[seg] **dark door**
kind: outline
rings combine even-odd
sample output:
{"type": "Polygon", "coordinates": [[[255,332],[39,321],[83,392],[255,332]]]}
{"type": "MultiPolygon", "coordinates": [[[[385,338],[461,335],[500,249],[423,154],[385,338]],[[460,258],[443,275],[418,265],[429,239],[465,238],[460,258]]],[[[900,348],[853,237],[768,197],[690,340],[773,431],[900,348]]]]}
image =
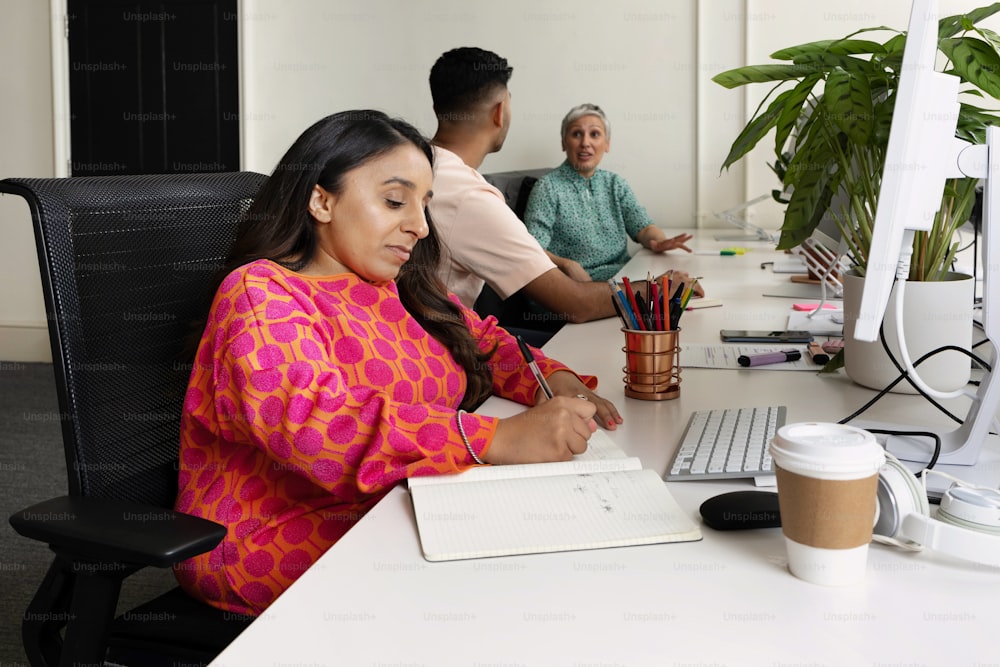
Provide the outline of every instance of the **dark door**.
{"type": "Polygon", "coordinates": [[[125,174],[239,171],[238,73],[236,0],[68,0],[71,176],[125,174]]]}

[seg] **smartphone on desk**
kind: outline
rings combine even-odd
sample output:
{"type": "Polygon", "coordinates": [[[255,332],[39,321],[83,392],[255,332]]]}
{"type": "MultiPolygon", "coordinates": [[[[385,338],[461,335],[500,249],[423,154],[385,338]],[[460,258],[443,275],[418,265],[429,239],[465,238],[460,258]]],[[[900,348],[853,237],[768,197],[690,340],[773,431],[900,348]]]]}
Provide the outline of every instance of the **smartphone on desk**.
{"type": "Polygon", "coordinates": [[[722,341],[726,342],[749,343],[807,343],[813,340],[812,334],[807,331],[792,331],[778,330],[774,331],[758,330],[724,330],[719,331],[722,341]]]}

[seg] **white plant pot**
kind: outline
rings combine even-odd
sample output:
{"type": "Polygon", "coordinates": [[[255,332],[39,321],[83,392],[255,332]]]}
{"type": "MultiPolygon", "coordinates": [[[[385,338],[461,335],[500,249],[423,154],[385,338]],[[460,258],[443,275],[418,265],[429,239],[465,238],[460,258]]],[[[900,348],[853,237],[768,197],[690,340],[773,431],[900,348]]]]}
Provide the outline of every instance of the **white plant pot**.
{"type": "MultiPolygon", "coordinates": [[[[969,275],[949,273],[944,281],[920,282],[908,281],[905,288],[904,319],[905,342],[913,364],[926,353],[945,345],[953,345],[971,350],[974,282],[969,275]]],[[[853,338],[854,324],[857,318],[864,279],[849,272],[844,278],[844,360],[846,373],[856,383],[877,390],[885,388],[899,376],[899,372],[886,355],[880,341],[870,342],[858,341],[853,338]]],[[[933,356],[916,367],[917,373],[927,386],[940,391],[954,391],[966,385],[971,377],[971,363],[969,357],[957,351],[949,350],[933,356]]],[[[895,358],[900,361],[894,312],[897,290],[895,285],[892,290],[883,323],[887,343],[895,358]]],[[[910,383],[904,379],[893,388],[894,393],[917,393],[910,383]]]]}

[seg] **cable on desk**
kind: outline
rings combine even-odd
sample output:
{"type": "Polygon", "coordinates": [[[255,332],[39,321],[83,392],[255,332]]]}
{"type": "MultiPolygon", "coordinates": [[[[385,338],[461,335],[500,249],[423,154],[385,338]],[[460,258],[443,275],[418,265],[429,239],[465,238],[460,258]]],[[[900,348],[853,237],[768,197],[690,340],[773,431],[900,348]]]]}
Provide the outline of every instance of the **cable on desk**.
{"type": "MultiPolygon", "coordinates": [[[[900,375],[854,413],[838,423],[847,423],[861,414],[868,409],[889,392],[898,384],[908,376],[904,369],[900,375]]],[[[974,358],[976,360],[983,361],[963,348],[955,346],[943,346],[927,353],[921,357],[915,362],[914,367],[918,366],[931,357],[941,352],[951,350],[962,352],[974,358]]],[[[961,424],[964,420],[958,417],[939,404],[936,400],[931,397],[927,396],[917,388],[917,391],[927,400],[936,407],[944,414],[957,423],[961,424]]],[[[985,364],[988,371],[989,365],[985,364]]]]}
{"type": "MultiPolygon", "coordinates": [[[[908,378],[908,373],[902,368],[889,349],[886,339],[883,325],[880,329],[880,340],[884,350],[900,374],[895,380],[877,393],[874,397],[853,413],[837,423],[845,424],[855,419],[888,393],[901,381],[908,378]]],[[[874,433],[886,435],[900,435],[932,438],[935,444],[931,457],[924,469],[931,470],[939,458],[941,447],[941,440],[938,434],[927,431],[912,431],[881,429],[867,429],[874,433]]],[[[977,355],[968,350],[957,346],[947,345],[935,349],[923,355],[914,364],[915,368],[931,357],[944,351],[952,350],[960,352],[970,357],[975,363],[989,372],[992,370],[991,365],[977,355]]],[[[923,397],[947,416],[957,423],[962,424],[964,420],[953,414],[911,382],[911,386],[923,397]]],[[[980,341],[975,347],[987,341],[980,341]]]]}
{"type": "MultiPolygon", "coordinates": [[[[866,411],[889,392],[907,376],[905,371],[885,387],[880,390],[875,396],[864,404],[852,414],[842,419],[837,423],[846,424],[858,417],[866,411]]],[[[949,411],[938,404],[931,398],[925,397],[933,403],[943,412],[954,421],[961,423],[962,420],[949,412],[949,411]]],[[[915,362],[914,367],[918,366],[924,361],[945,348],[929,352],[915,362]]]]}
{"type": "MultiPolygon", "coordinates": [[[[977,357],[973,357],[973,360],[979,368],[989,371],[990,365],[981,358],[977,357]]],[[[971,346],[974,349],[986,343],[990,342],[989,339],[982,339],[971,346]]],[[[970,379],[969,384],[979,387],[981,383],[981,380],[974,380],[970,379]]],[[[974,320],[974,325],[976,324],[974,320]]]]}
{"type": "Polygon", "coordinates": [[[923,470],[914,474],[918,477],[926,471],[932,469],[936,464],[940,454],[941,448],[941,437],[936,433],[928,431],[904,431],[889,429],[873,429],[865,429],[871,433],[887,435],[902,435],[922,437],[927,437],[933,439],[934,443],[933,454],[923,470]]]}
{"type": "MultiPolygon", "coordinates": [[[[901,379],[906,379],[916,392],[945,414],[958,423],[962,424],[963,420],[953,415],[933,398],[929,396],[909,378],[908,372],[904,370],[890,350],[887,342],[883,323],[880,327],[880,341],[885,353],[901,375],[901,379]]],[[[990,372],[991,368],[990,364],[980,357],[969,350],[953,345],[946,345],[935,349],[920,357],[917,364],[941,352],[951,350],[959,352],[967,356],[980,367],[990,372]]]]}
{"type": "MultiPolygon", "coordinates": [[[[939,457],[941,449],[941,440],[938,434],[927,431],[910,431],[887,429],[866,429],[873,433],[877,433],[885,435],[916,436],[930,437],[935,441],[931,456],[924,470],[932,469],[939,457]]],[[[905,378],[905,372],[877,393],[874,397],[853,413],[837,423],[846,424],[857,418],[888,393],[900,382],[905,378]]],[[[926,397],[947,415],[959,423],[962,421],[928,397],[926,397]]],[[[915,367],[934,354],[939,351],[935,350],[920,358],[914,365],[915,367]]]]}

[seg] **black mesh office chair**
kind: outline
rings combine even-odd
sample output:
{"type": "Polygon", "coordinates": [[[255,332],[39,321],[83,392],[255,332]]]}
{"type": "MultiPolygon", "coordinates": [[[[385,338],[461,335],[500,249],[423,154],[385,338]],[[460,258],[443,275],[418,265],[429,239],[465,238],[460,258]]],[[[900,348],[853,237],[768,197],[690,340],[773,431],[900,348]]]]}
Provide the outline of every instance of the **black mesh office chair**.
{"type": "MultiPolygon", "coordinates": [[[[511,332],[520,335],[530,344],[540,347],[546,342],[562,327],[565,322],[557,318],[542,320],[538,314],[544,312],[544,308],[535,305],[523,290],[517,292],[505,300],[500,297],[488,283],[482,289],[474,305],[474,309],[482,318],[491,315],[496,317],[499,324],[511,332]]],[[[484,179],[498,189],[503,194],[508,205],[523,223],[529,197],[533,187],[542,176],[549,172],[549,167],[527,170],[491,173],[484,174],[484,179]]]]}
{"type": "Polygon", "coordinates": [[[179,417],[191,365],[181,354],[192,323],[206,305],[208,280],[228,251],[239,215],[246,210],[265,176],[247,171],[241,173],[0,180],[0,192],[22,196],[29,203],[34,227],[51,342],[70,495],[38,503],[9,518],[18,534],[48,543],[56,557],[23,618],[22,635],[31,665],[101,664],[103,660],[140,665],[207,663],[250,622],[247,618],[218,611],[191,598],[177,588],[116,619],[115,611],[123,578],[146,566],[167,567],[215,547],[226,533],[220,524],[171,511],[177,489],[179,417]]]}

